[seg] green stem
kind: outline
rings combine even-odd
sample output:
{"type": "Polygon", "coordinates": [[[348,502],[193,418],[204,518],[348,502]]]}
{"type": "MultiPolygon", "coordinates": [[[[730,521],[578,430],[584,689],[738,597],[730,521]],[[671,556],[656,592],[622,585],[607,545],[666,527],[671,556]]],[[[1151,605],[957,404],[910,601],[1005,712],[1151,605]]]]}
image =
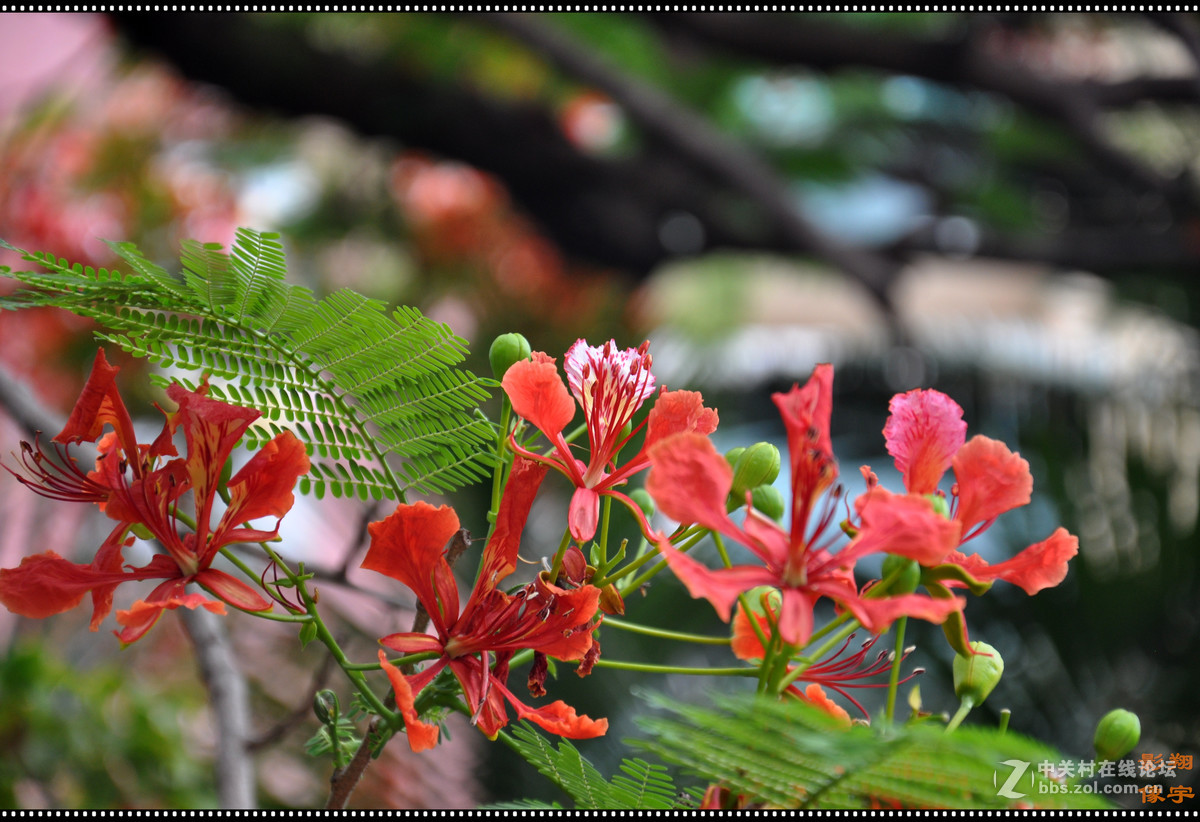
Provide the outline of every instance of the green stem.
{"type": "Polygon", "coordinates": [[[501,419],[498,431],[496,451],[497,466],[494,472],[491,502],[491,507],[488,515],[489,527],[488,539],[494,529],[499,507],[505,476],[507,472],[507,461],[505,457],[508,446],[509,427],[511,411],[511,404],[506,394],[502,393],[501,419]]]}
{"type": "Polygon", "coordinates": [[[964,697],[957,712],[947,725],[945,731],[948,734],[954,732],[974,706],[973,700],[969,697],[964,697]]]}
{"type": "Polygon", "coordinates": [[[613,498],[611,496],[605,495],[602,502],[599,548],[599,562],[595,563],[598,567],[604,567],[608,565],[607,549],[609,528],[613,498]]]}
{"type": "MultiPolygon", "coordinates": [[[[640,588],[643,584],[668,566],[667,560],[661,560],[645,572],[621,587],[620,592],[623,596],[640,588]]],[[[629,564],[619,572],[603,580],[600,584],[610,583],[624,576],[654,558],[657,554],[649,553],[640,559],[629,564]]],[[[707,530],[703,530],[696,534],[685,544],[678,546],[677,550],[684,552],[688,551],[702,540],[707,534],[707,530]]]]}
{"type": "Polygon", "coordinates": [[[1007,708],[1000,710],[999,732],[1002,734],[1006,733],[1011,715],[1011,710],[1007,708]]]}
{"type": "Polygon", "coordinates": [[[561,569],[562,561],[566,551],[572,539],[569,526],[564,532],[561,542],[553,558],[549,579],[552,584],[556,582],[561,569]]]}
{"type": "Polygon", "coordinates": [[[907,620],[907,616],[901,616],[896,623],[896,635],[892,668],[890,672],[885,715],[887,723],[891,724],[894,720],[894,713],[901,663],[903,659],[904,642],[907,620]]]}
{"type": "Polygon", "coordinates": [[[758,677],[757,669],[748,667],[726,668],[699,668],[661,665],[611,660],[602,657],[595,662],[596,667],[655,673],[695,675],[758,677]]]}
{"type": "MultiPolygon", "coordinates": [[[[394,660],[389,660],[389,663],[397,667],[414,664],[432,659],[438,659],[440,654],[436,652],[421,652],[421,653],[404,656],[394,660]]],[[[359,671],[369,671],[382,669],[380,663],[377,662],[373,663],[350,663],[343,667],[348,670],[359,671]]]]}
{"type": "Polygon", "coordinates": [[[725,568],[731,568],[732,564],[722,538],[719,533],[713,532],[712,537],[715,545],[725,568]]]}
{"type": "Polygon", "coordinates": [[[637,624],[606,616],[603,623],[604,627],[612,627],[634,633],[666,639],[690,642],[700,644],[723,645],[730,645],[731,639],[727,637],[717,637],[665,630],[637,624]]]}

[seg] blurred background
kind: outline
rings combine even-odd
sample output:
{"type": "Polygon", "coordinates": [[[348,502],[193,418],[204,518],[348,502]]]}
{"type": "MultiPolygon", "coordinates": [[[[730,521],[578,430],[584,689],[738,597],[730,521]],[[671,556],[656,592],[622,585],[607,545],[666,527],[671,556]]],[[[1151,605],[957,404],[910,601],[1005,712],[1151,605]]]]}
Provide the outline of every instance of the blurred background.
{"type": "MultiPolygon", "coordinates": [[[[1012,708],[1012,727],[1088,760],[1095,720],[1117,706],[1142,716],[1141,754],[1196,754],[1200,727],[1200,585],[1196,541],[1200,494],[1200,355],[1195,328],[1200,302],[1200,19],[1192,15],[331,15],[8,15],[0,15],[0,238],[96,266],[115,262],[99,238],[132,241],[173,271],[182,238],[229,244],[238,225],[284,233],[291,277],[323,293],[342,287],[423,310],[472,343],[472,370],[487,375],[486,350],[495,334],[516,330],[556,358],[578,337],[633,346],[649,338],[659,382],[700,391],[721,413],[720,448],[784,438],[770,394],[807,378],[815,362],[835,363],[834,445],[847,484],[866,463],[896,487],[881,433],[893,392],[936,386],[964,406],[969,427],[1019,448],[1035,474],[1034,504],[1003,517],[974,548],[995,562],[1066,524],[1082,546],[1065,583],[1032,598],[1002,583],[967,607],[972,636],[1001,649],[1007,674],[975,722],[1012,708]]],[[[39,622],[0,613],[0,804],[9,807],[206,807],[222,801],[213,785],[214,717],[195,657],[197,631],[173,614],[126,652],[107,632],[88,634],[82,610],[39,622]]],[[[306,758],[313,691],[324,685],[346,692],[315,646],[301,653],[293,632],[231,615],[227,639],[246,679],[251,719],[245,767],[262,806],[295,807],[323,803],[329,763],[306,758]]],[[[387,514],[342,500],[302,500],[283,523],[287,550],[325,569],[323,595],[354,658],[372,658],[375,637],[408,627],[411,605],[393,583],[356,574],[365,520],[387,514]]],[[[37,417],[54,433],[77,396],[96,347],[87,323],[68,315],[32,311],[0,314],[4,461],[37,417]]],[[[556,793],[507,753],[460,725],[451,744],[416,758],[398,740],[369,771],[354,806],[444,807],[556,793]]],[[[34,497],[0,475],[0,567],[43,549],[90,558],[105,526],[96,513],[34,497]]],[[[696,701],[730,682],[676,677],[649,681],[607,670],[582,681],[564,674],[550,692],[614,723],[608,737],[580,747],[609,771],[643,706],[630,692],[644,686],[696,701]]],[[[649,596],[627,602],[630,619],[715,635],[726,628],[671,579],[657,579],[649,596]]],[[[909,625],[925,710],[953,711],[948,648],[936,626],[909,625]]],[[[643,642],[606,629],[603,653],[611,658],[729,665],[727,657],[643,642]]],[[[557,545],[569,489],[550,480],[531,522],[532,541],[557,545]]],[[[154,428],[153,395],[139,362],[124,362],[122,389],[154,428]]],[[[469,528],[485,534],[483,493],[471,488],[452,499],[469,528]]],[[[1192,770],[1161,784],[1196,786],[1192,770]]]]}

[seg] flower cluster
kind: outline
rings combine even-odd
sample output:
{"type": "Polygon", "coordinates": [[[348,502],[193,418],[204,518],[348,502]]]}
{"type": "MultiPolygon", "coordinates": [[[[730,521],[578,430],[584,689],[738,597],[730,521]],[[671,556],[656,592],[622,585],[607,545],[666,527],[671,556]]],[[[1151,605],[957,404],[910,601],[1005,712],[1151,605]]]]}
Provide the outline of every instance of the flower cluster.
{"type": "MultiPolygon", "coordinates": [[[[449,506],[404,502],[368,528],[370,544],[361,565],[408,587],[429,621],[379,639],[378,666],[394,692],[395,711],[371,692],[360,672],[375,664],[343,666],[371,706],[419,752],[439,741],[438,711],[457,708],[491,739],[515,716],[571,739],[603,735],[609,722],[581,714],[560,699],[534,708],[509,689],[510,667],[532,661],[526,683],[532,698],[545,697],[550,658],[576,663],[579,676],[602,664],[597,633],[605,615],[623,614],[623,597],[666,566],[694,597],[706,599],[731,627],[730,650],[759,680],[760,691],[810,702],[848,725],[851,717],[826,688],[868,713],[848,689],[889,686],[893,698],[900,668],[909,650],[874,651],[877,639],[897,621],[911,617],[943,625],[952,645],[970,660],[982,643],[968,644],[961,588],[979,595],[1000,578],[1033,593],[1062,581],[1078,542],[1063,529],[997,565],[961,550],[1003,513],[1031,501],[1029,464],[997,440],[967,437],[962,408],[940,392],[920,390],[893,397],[883,439],[903,478],[904,492],[889,491],[865,465],[866,491],[848,500],[832,447],[833,367],[820,364],[806,384],[772,396],[786,430],[790,513],[768,492],[781,464],[778,448],[765,443],[722,456],[710,440],[719,420],[697,392],[665,390],[655,381],[648,345],[625,349],[578,340],[564,357],[565,383],[554,360],[514,334],[492,356],[509,407],[523,421],[497,431],[499,460],[488,534],[474,583],[463,601],[448,549],[467,540],[457,513],[449,506]],[[545,569],[528,582],[511,585],[533,503],[551,468],[573,484],[561,544],[541,557],[545,569]],[[609,509],[602,497],[619,500],[632,512],[645,538],[636,556],[606,553],[609,509]],[[626,492],[630,482],[646,469],[645,492],[660,513],[680,524],[671,534],[653,528],[644,509],[626,492]],[[725,567],[709,568],[688,551],[710,535],[721,552],[725,567]],[[886,555],[881,579],[858,579],[860,558],[886,555]],[[736,565],[724,549],[724,538],[743,545],[753,559],[736,565]],[[835,619],[818,626],[815,611],[821,599],[833,603],[835,619]],[[870,635],[855,652],[847,649],[860,627],[870,635]],[[957,479],[947,494],[939,485],[950,468],[957,479]],[[578,408],[584,425],[567,434],[578,408]]],[[[116,524],[90,564],[76,564],[48,550],[0,572],[0,602],[18,614],[41,618],[75,606],[91,593],[94,631],[111,609],[115,587],[132,580],[161,580],[145,599],[116,614],[123,644],[141,639],[163,611],[181,607],[266,612],[273,606],[253,588],[212,565],[217,554],[230,543],[271,541],[279,533],[247,524],[262,517],[282,518],[293,504],[292,488],[309,466],[303,443],[288,432],[273,438],[229,480],[222,480],[233,450],[260,413],[207,397],[207,382],[194,392],[174,383],[166,393],[177,405],[152,443],[139,443],[115,382],[117,371],[100,352],[68,423],[47,452],[40,443],[22,445],[22,471],[7,469],[36,492],[55,499],[95,503],[116,524]],[[126,567],[122,553],[136,535],[154,539],[163,551],[142,567],[126,567]],[[93,471],[79,469],[67,446],[95,441],[99,454],[93,471]],[[182,428],[187,452],[180,457],[172,436],[182,428]],[[216,598],[186,591],[193,582],[216,598]],[[226,509],[216,516],[216,496],[225,496],[226,509]],[[180,509],[190,493],[193,517],[180,509]]],[[[289,616],[336,649],[298,575],[287,572],[303,603],[289,616]]]]}
{"type": "Polygon", "coordinates": [[[233,543],[276,539],[279,525],[267,532],[242,525],[265,516],[282,518],[293,504],[292,487],[309,466],[304,444],[285,431],[266,444],[228,482],[229,503],[215,527],[211,521],[222,472],[237,442],[260,413],[207,398],[205,385],[193,392],[173,383],[167,395],[178,404],[178,411],[168,414],[161,434],[149,445],[137,443],[130,415],[114,382],[118,371],[99,351],[87,383],[63,430],[54,439],[57,461],[38,445],[22,444],[24,474],[7,469],[32,490],[50,498],[96,503],[116,524],[90,564],[74,563],[50,551],[24,558],[17,568],[0,570],[0,602],[15,613],[39,619],[74,608],[89,591],[93,602],[92,630],[96,630],[111,609],[115,588],[128,581],[162,579],[146,598],[117,613],[120,641],[128,645],[144,636],[164,610],[201,607],[224,614],[224,602],[246,611],[268,611],[273,605],[246,584],[211,565],[221,548],[233,543]],[[122,550],[133,543],[132,532],[153,536],[163,551],[143,567],[125,567],[122,550]],[[97,443],[98,455],[94,469],[85,474],[65,447],[87,441],[97,443]],[[190,490],[194,500],[195,531],[180,535],[178,500],[190,490]],[[182,427],[186,442],[186,457],[179,457],[171,436],[182,427]],[[193,582],[218,598],[214,601],[185,589],[193,582]]]}

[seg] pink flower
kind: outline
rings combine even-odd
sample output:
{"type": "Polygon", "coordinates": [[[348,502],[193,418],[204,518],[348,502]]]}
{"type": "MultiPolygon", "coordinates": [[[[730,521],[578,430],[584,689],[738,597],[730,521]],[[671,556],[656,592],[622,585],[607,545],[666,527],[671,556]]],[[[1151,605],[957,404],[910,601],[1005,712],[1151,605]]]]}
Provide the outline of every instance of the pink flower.
{"type": "Polygon", "coordinates": [[[726,622],[738,595],[761,584],[776,587],[782,594],[777,630],[786,643],[803,648],[813,631],[813,608],[818,599],[826,596],[853,614],[868,630],[879,634],[900,616],[909,615],[939,623],[963,605],[957,598],[937,599],[912,594],[887,597],[861,596],[852,571],[859,557],[872,552],[893,553],[926,562],[940,562],[958,543],[959,527],[937,514],[929,500],[879,494],[858,505],[861,524],[854,539],[837,553],[830,550],[836,538],[824,536],[835,515],[840,488],[829,498],[820,516],[813,519],[819,497],[838,477],[828,430],[832,405],[832,365],[818,365],[807,385],[773,396],[787,431],[793,499],[790,529],[786,530],[749,508],[743,526],[736,525],[726,513],[726,501],[732,485],[732,469],[707,438],[691,432],[665,438],[650,450],[651,471],[645,485],[663,513],[682,523],[695,523],[745,544],[763,564],[712,570],[673,547],[665,537],[656,540],[662,555],[695,598],[706,597],[726,622]]]}
{"type": "Polygon", "coordinates": [[[637,349],[619,350],[611,340],[602,347],[591,347],[581,338],[566,353],[564,366],[571,392],[564,386],[552,358],[535,351],[531,359],[517,362],[505,373],[502,384],[516,413],[538,428],[551,442],[555,450],[549,455],[534,454],[513,442],[513,449],[524,457],[547,464],[570,478],[576,488],[569,507],[568,522],[572,536],[581,543],[594,537],[597,528],[600,496],[609,495],[623,502],[641,523],[644,533],[652,533],[639,507],[616,489],[649,464],[647,453],[655,443],[670,435],[689,431],[707,435],[717,428],[717,411],[704,407],[700,393],[684,391],[662,391],[644,423],[646,434],[641,449],[621,466],[616,465],[617,454],[641,429],[624,430],[644,402],[654,393],[655,384],[647,342],[637,349]],[[590,448],[587,463],[574,456],[562,433],[574,416],[576,403],[584,412],[590,448]]]}
{"type": "MultiPolygon", "coordinates": [[[[915,390],[894,397],[890,404],[891,414],[883,430],[888,449],[904,479],[906,487],[912,494],[933,494],[947,469],[952,466],[957,481],[952,490],[951,515],[961,526],[963,544],[988,529],[999,515],[1030,502],[1034,482],[1027,462],[1003,443],[978,434],[967,442],[961,407],[940,391],[915,390]]],[[[1068,561],[1078,553],[1078,539],[1060,527],[1050,537],[1026,548],[1010,560],[991,566],[976,554],[968,556],[956,550],[941,562],[958,566],[977,581],[986,583],[999,578],[1019,586],[1031,595],[1060,583],[1066,576],[1068,561]]],[[[963,583],[950,579],[947,584],[955,588],[963,583]]]]}

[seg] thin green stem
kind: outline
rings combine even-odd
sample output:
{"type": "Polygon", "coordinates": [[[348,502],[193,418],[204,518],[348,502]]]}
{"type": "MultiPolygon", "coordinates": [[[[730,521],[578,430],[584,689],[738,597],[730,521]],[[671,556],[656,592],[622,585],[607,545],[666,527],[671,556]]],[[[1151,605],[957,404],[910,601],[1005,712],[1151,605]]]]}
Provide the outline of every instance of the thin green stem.
{"type": "Polygon", "coordinates": [[[671,674],[758,677],[758,669],[749,667],[725,668],[700,668],[676,666],[668,666],[645,663],[630,662],[606,659],[602,657],[595,662],[596,667],[645,672],[671,674]]]}
{"type": "Polygon", "coordinates": [[[603,498],[601,515],[599,549],[599,562],[595,563],[598,567],[605,567],[608,563],[607,549],[609,528],[613,498],[605,494],[603,498]]]}
{"type": "Polygon", "coordinates": [[[969,697],[964,697],[957,712],[947,725],[945,731],[948,734],[956,730],[963,720],[974,707],[974,701],[969,697]]]}
{"type": "Polygon", "coordinates": [[[891,724],[894,720],[895,703],[898,687],[900,668],[903,660],[905,632],[906,630],[907,616],[901,616],[896,623],[896,635],[892,665],[890,673],[885,713],[887,723],[891,724]]]}
{"type": "Polygon", "coordinates": [[[603,623],[604,627],[612,627],[633,633],[665,639],[712,645],[729,645],[732,640],[728,637],[717,637],[665,630],[642,625],[606,616],[603,623]]]}
{"type": "Polygon", "coordinates": [[[731,568],[732,564],[724,544],[722,536],[718,532],[713,532],[712,535],[713,540],[725,568],[731,568]]]}
{"type": "Polygon", "coordinates": [[[506,452],[508,448],[509,427],[511,412],[511,404],[506,394],[502,393],[501,418],[497,436],[496,455],[497,461],[494,473],[491,500],[491,507],[488,515],[489,527],[488,537],[490,538],[498,512],[507,467],[506,452]]]}
{"type": "Polygon", "coordinates": [[[549,580],[552,584],[556,582],[562,566],[562,561],[566,551],[572,539],[569,526],[564,532],[562,539],[559,546],[554,555],[550,573],[549,580]]]}
{"type": "MultiPolygon", "coordinates": [[[[620,592],[623,596],[628,593],[636,590],[647,581],[668,566],[667,560],[661,560],[646,571],[621,587],[620,592]]],[[[646,556],[628,565],[619,572],[603,580],[600,584],[613,582],[646,563],[657,555],[649,552],[646,556]]],[[[686,543],[677,547],[679,551],[686,552],[700,542],[708,534],[706,529],[696,534],[686,543]]]]}
{"type": "Polygon", "coordinates": [[[1011,715],[1011,710],[1007,708],[1000,710],[999,731],[1002,734],[1006,733],[1011,715]]]}
{"type": "MultiPolygon", "coordinates": [[[[409,655],[393,660],[389,660],[389,663],[397,667],[414,664],[425,661],[439,658],[440,654],[432,651],[409,655]]],[[[378,661],[374,663],[351,663],[343,667],[348,670],[359,671],[369,671],[381,669],[381,665],[378,661]]]]}

